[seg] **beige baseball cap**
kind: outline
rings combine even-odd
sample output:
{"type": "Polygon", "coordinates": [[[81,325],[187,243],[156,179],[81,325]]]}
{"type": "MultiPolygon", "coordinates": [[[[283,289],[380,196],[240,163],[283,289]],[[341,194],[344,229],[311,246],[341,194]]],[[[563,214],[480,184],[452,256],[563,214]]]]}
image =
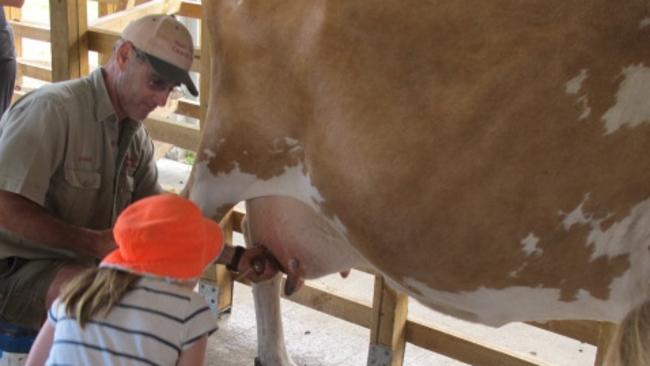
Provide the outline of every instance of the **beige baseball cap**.
{"type": "Polygon", "coordinates": [[[125,40],[129,41],[138,49],[144,52],[153,68],[162,76],[172,81],[184,84],[192,95],[197,96],[198,92],[189,74],[193,59],[194,50],[192,36],[185,26],[172,16],[164,14],[154,14],[145,16],[130,23],[123,31],[121,37],[125,40]]]}

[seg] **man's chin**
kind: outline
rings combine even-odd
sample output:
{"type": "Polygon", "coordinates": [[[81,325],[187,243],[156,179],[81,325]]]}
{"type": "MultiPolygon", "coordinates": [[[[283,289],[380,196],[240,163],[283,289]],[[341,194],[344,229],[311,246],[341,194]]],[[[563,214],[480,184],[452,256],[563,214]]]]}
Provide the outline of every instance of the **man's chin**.
{"type": "Polygon", "coordinates": [[[133,114],[132,118],[138,121],[141,121],[147,118],[152,111],[153,110],[148,110],[146,111],[138,112],[133,114]]]}

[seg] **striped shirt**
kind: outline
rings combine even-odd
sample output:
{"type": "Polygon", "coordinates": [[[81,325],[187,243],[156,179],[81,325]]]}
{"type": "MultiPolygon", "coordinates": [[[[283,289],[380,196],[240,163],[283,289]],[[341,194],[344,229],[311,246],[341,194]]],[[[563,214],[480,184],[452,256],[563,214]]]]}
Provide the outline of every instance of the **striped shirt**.
{"type": "Polygon", "coordinates": [[[64,306],[57,299],[52,305],[48,313],[48,320],[55,328],[53,343],[46,365],[175,365],[182,350],[188,348],[199,338],[216,330],[216,323],[212,316],[204,298],[190,289],[156,279],[144,277],[138,284],[134,290],[126,294],[107,316],[97,316],[89,321],[84,329],[80,328],[75,318],[65,312],[64,306]]]}

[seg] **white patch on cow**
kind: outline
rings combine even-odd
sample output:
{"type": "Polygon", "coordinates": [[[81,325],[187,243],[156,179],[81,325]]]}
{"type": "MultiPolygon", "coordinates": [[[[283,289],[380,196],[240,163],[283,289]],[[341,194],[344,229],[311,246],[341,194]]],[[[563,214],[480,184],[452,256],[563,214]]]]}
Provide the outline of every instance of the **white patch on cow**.
{"type": "Polygon", "coordinates": [[[509,272],[509,276],[513,278],[515,278],[519,277],[519,275],[524,269],[528,264],[528,262],[525,262],[521,264],[516,270],[509,272]]]}
{"type": "Polygon", "coordinates": [[[603,256],[611,258],[623,254],[627,254],[636,248],[645,247],[647,240],[650,236],[650,200],[642,201],[631,209],[628,215],[621,220],[617,222],[610,224],[606,230],[602,228],[602,224],[611,217],[611,213],[602,217],[595,217],[595,215],[585,212],[584,205],[590,196],[587,194],[584,199],[574,210],[567,214],[560,212],[561,215],[566,215],[563,221],[564,229],[568,231],[575,225],[588,225],[591,229],[587,236],[585,245],[589,246],[593,251],[591,257],[591,261],[603,256]]]}
{"type": "Polygon", "coordinates": [[[296,147],[294,146],[299,146],[299,141],[295,139],[289,137],[285,137],[284,140],[287,146],[291,146],[296,147]]]}
{"type": "Polygon", "coordinates": [[[567,82],[566,81],[565,87],[566,93],[572,95],[577,95],[580,90],[583,82],[586,80],[587,76],[587,71],[586,69],[582,69],[579,74],[579,75],[575,77],[567,82]]]}
{"type": "Polygon", "coordinates": [[[303,149],[302,145],[300,145],[298,140],[288,137],[282,138],[277,138],[273,140],[273,147],[269,152],[279,154],[287,152],[287,146],[289,152],[293,152],[298,151],[303,149]]]}
{"type": "Polygon", "coordinates": [[[649,24],[650,26],[650,18],[646,17],[641,21],[639,25],[639,29],[641,29],[647,27],[649,24]]]}
{"type": "MultiPolygon", "coordinates": [[[[561,290],[552,288],[515,286],[502,289],[493,289],[482,287],[472,292],[451,292],[435,290],[423,283],[412,278],[404,278],[403,283],[409,288],[416,290],[420,295],[412,294],[418,301],[436,308],[442,308],[451,315],[462,317],[464,313],[476,315],[476,319],[471,319],[488,325],[499,326],[512,321],[540,321],[570,319],[577,319],[606,320],[618,322],[626,315],[630,307],[630,301],[637,304],[640,300],[638,295],[630,294],[634,299],[626,298],[612,297],[608,300],[597,299],[588,292],[583,290],[578,290],[576,297],[573,301],[561,301],[561,290]],[[506,304],[518,304],[510,307],[506,304]]],[[[398,289],[406,290],[403,286],[397,284],[398,289]]],[[[392,285],[396,285],[395,281],[390,281],[392,285]]],[[[618,293],[620,289],[612,291],[618,293]]]]}
{"type": "MultiPolygon", "coordinates": [[[[580,91],[584,82],[588,78],[587,69],[582,69],[578,75],[572,79],[565,83],[565,90],[567,94],[572,95],[577,95],[580,91]]],[[[580,104],[582,108],[582,112],[578,119],[580,120],[586,119],[590,115],[591,109],[588,103],[589,101],[587,96],[583,95],[578,98],[576,104],[580,104]]]]}
{"type": "MultiPolygon", "coordinates": [[[[235,204],[241,201],[253,198],[267,196],[284,196],[294,198],[308,205],[318,213],[322,213],[321,205],[324,201],[323,197],[315,186],[311,183],[311,178],[303,173],[305,171],[302,164],[298,164],[292,167],[285,167],[284,173],[266,180],[260,180],[253,174],[242,172],[238,165],[230,172],[213,175],[208,168],[208,161],[203,161],[195,164],[195,179],[190,198],[197,203],[204,213],[213,214],[217,209],[226,204],[235,204]]],[[[322,216],[344,236],[347,232],[345,226],[337,217],[322,216]]]]}
{"type": "Polygon", "coordinates": [[[632,253],[634,249],[642,248],[641,253],[642,257],[648,257],[648,238],[650,238],[650,199],[641,202],[632,208],[628,216],[619,221],[612,224],[604,231],[601,227],[601,223],[604,219],[598,220],[594,220],[592,224],[592,229],[587,238],[587,243],[594,246],[594,251],[592,255],[592,259],[605,255],[611,258],[619,255],[632,253]]]}
{"type": "Polygon", "coordinates": [[[205,156],[209,158],[210,159],[216,157],[216,153],[213,150],[205,148],[203,152],[204,152],[205,156]]]}
{"type": "Polygon", "coordinates": [[[650,95],[650,69],[640,64],[627,67],[622,71],[623,79],[616,94],[616,103],[602,117],[605,123],[606,134],[610,134],[625,126],[632,128],[636,127],[644,123],[650,122],[650,104],[647,99],[647,95],[650,95]]]}
{"type": "Polygon", "coordinates": [[[590,116],[591,108],[588,103],[588,98],[585,96],[583,96],[578,99],[577,103],[581,104],[583,110],[581,114],[578,119],[581,120],[585,119],[590,116]]]}
{"type": "Polygon", "coordinates": [[[526,254],[527,256],[536,255],[542,255],[543,253],[543,249],[536,247],[539,242],[539,237],[535,236],[531,231],[528,236],[521,241],[522,247],[523,245],[523,250],[526,254]]]}
{"type": "Polygon", "coordinates": [[[583,200],[574,210],[567,214],[561,211],[558,213],[565,216],[565,218],[563,221],[564,230],[568,231],[573,225],[578,224],[586,224],[590,222],[591,218],[586,215],[583,210],[584,203],[589,199],[590,194],[586,194],[583,200]]]}

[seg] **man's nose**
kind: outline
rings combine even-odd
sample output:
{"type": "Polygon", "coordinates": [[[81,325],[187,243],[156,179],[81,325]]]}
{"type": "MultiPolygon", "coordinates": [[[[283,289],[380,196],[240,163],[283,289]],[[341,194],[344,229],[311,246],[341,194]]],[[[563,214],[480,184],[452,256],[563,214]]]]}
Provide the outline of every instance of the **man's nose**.
{"type": "Polygon", "coordinates": [[[162,90],[157,92],[156,92],[154,96],[154,99],[158,107],[162,107],[166,105],[170,92],[170,90],[162,90]]]}

